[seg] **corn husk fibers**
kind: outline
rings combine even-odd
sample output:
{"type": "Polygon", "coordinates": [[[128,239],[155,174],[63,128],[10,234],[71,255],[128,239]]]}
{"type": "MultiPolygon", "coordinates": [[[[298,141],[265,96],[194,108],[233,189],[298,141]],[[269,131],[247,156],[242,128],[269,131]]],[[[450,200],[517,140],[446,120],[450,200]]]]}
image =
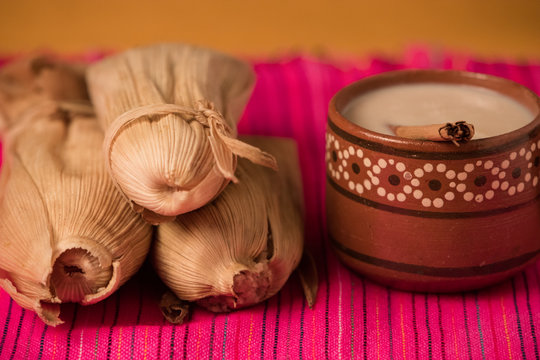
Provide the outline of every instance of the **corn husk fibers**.
{"type": "Polygon", "coordinates": [[[26,117],[24,114],[42,105],[44,101],[68,102],[73,106],[88,104],[88,96],[84,78],[85,70],[84,65],[75,63],[69,65],[56,61],[52,57],[40,56],[30,56],[0,67],[0,120],[2,120],[2,129],[6,130],[26,117]]]}
{"type": "Polygon", "coordinates": [[[277,293],[300,261],[303,247],[302,196],[299,171],[294,143],[290,140],[278,139],[250,138],[251,143],[274,154],[279,162],[280,172],[255,165],[243,159],[239,160],[237,171],[238,184],[230,183],[217,199],[200,209],[180,216],[173,222],[160,225],[153,247],[152,259],[157,273],[168,287],[182,300],[195,301],[212,311],[227,311],[255,304],[277,293]]]}
{"type": "Polygon", "coordinates": [[[275,167],[275,161],[271,156],[235,139],[237,123],[253,87],[254,75],[248,64],[211,50],[182,44],[161,44],[131,50],[108,58],[90,67],[87,74],[90,93],[102,126],[106,133],[104,145],[104,155],[112,177],[120,189],[133,204],[135,210],[141,212],[146,219],[155,224],[173,219],[177,215],[199,208],[215,197],[231,179],[235,181],[236,154],[266,166],[275,167]]]}
{"type": "Polygon", "coordinates": [[[103,134],[95,117],[75,113],[46,101],[41,107],[32,103],[32,118],[22,122],[10,121],[18,125],[9,128],[4,140],[4,158],[0,180],[0,285],[22,307],[33,310],[49,325],[59,325],[60,303],[69,302],[92,304],[108,296],[137,271],[148,253],[152,232],[152,228],[133,211],[109,178],[100,149],[103,141],[103,134]]]}

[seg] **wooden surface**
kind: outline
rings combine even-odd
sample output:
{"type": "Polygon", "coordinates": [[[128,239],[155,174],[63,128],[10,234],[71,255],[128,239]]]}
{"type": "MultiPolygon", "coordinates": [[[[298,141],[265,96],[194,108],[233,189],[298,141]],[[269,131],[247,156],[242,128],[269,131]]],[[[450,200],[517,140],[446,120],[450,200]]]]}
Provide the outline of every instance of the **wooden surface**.
{"type": "Polygon", "coordinates": [[[419,44],[490,57],[540,57],[540,0],[415,0],[405,1],[373,0],[301,0],[295,1],[273,0],[232,0],[222,1],[198,0],[189,2],[179,0],[133,1],[109,0],[75,1],[68,0],[1,0],[0,5],[0,54],[26,52],[38,49],[46,49],[71,53],[99,49],[114,50],[161,41],[182,41],[205,45],[238,54],[268,56],[300,51],[316,54],[360,55],[375,54],[400,55],[410,44],[419,44]]]}

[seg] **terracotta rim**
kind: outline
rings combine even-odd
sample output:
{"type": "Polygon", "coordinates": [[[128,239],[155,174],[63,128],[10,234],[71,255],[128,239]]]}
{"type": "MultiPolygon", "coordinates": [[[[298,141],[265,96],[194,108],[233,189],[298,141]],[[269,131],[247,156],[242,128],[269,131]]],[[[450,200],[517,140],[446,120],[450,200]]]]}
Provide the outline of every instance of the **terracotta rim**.
{"type": "Polygon", "coordinates": [[[425,158],[455,158],[476,157],[482,154],[497,153],[522,142],[529,140],[540,133],[540,98],[531,90],[524,86],[513,81],[490,75],[463,71],[447,70],[397,70],[367,77],[345,87],[336,93],[329,103],[328,124],[337,134],[352,142],[367,142],[375,147],[377,151],[394,153],[401,150],[404,156],[414,148],[414,157],[425,158]],[[535,116],[529,124],[510,132],[497,136],[473,140],[458,147],[450,143],[413,140],[375,132],[353,123],[344,117],[341,112],[352,99],[365,92],[386,86],[407,83],[424,83],[431,82],[475,85],[499,92],[514,99],[532,111],[535,116]]]}

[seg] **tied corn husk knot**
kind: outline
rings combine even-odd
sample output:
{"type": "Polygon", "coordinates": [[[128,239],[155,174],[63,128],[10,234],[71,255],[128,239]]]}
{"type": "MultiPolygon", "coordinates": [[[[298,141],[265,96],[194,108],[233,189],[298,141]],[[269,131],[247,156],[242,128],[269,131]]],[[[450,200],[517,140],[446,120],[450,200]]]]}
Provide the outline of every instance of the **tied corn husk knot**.
{"type": "Polygon", "coordinates": [[[302,254],[303,240],[302,205],[298,163],[294,155],[296,150],[292,141],[276,139],[250,138],[248,143],[273,153],[279,161],[280,171],[276,172],[264,167],[257,166],[244,159],[240,159],[237,170],[238,184],[230,183],[219,197],[202,208],[180,216],[173,222],[160,225],[154,245],[152,259],[158,275],[178,298],[188,301],[195,301],[212,311],[228,311],[256,304],[275,294],[283,285],[298,264],[302,254]]]}
{"type": "Polygon", "coordinates": [[[233,137],[234,133],[229,125],[226,123],[222,114],[215,110],[215,106],[212,102],[205,100],[198,100],[195,105],[196,110],[195,118],[202,124],[209,128],[209,141],[219,170],[226,179],[231,180],[236,183],[238,180],[234,175],[234,168],[229,167],[230,162],[226,161],[227,154],[220,154],[220,150],[224,146],[233,154],[247,159],[256,164],[270,168],[277,171],[278,167],[275,158],[270,154],[261,150],[258,148],[233,137]]]}
{"type": "Polygon", "coordinates": [[[234,172],[238,156],[245,157],[258,164],[276,169],[276,163],[272,156],[254,147],[236,140],[236,124],[251,92],[254,77],[249,65],[228,56],[206,49],[185,45],[163,44],[128,51],[104,60],[90,67],[87,74],[90,91],[99,119],[106,134],[103,149],[111,176],[121,191],[143,217],[153,224],[173,220],[175,216],[201,207],[219,194],[230,180],[237,181],[234,172]]]}
{"type": "MultiPolygon", "coordinates": [[[[217,168],[223,177],[234,182],[239,181],[234,174],[236,162],[231,155],[237,155],[248,159],[254,163],[277,170],[277,165],[273,156],[255,147],[231,137],[233,133],[231,129],[224,120],[223,115],[216,111],[213,103],[205,100],[198,100],[192,107],[188,107],[171,104],[163,104],[149,105],[133,109],[121,115],[115,121],[107,131],[103,147],[105,152],[109,152],[109,156],[105,158],[109,172],[112,172],[110,150],[119,131],[130,123],[142,117],[155,118],[159,116],[173,113],[181,115],[183,120],[187,122],[196,121],[208,129],[207,135],[217,168]]],[[[172,187],[177,186],[174,182],[167,184],[172,187]]]]}
{"type": "Polygon", "coordinates": [[[100,150],[103,140],[103,134],[89,106],[88,98],[56,100],[46,97],[37,102],[31,101],[26,109],[20,108],[4,134],[4,156],[0,178],[0,286],[22,307],[33,310],[49,325],[60,325],[60,304],[66,302],[92,304],[110,295],[136,272],[148,253],[152,232],[152,228],[133,213],[108,176],[100,150]]]}

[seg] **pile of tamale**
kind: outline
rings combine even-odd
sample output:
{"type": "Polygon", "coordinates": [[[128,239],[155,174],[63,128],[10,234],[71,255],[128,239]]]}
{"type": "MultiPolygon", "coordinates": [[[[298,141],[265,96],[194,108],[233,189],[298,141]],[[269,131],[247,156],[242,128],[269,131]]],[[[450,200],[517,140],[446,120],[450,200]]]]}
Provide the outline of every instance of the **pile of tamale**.
{"type": "MultiPolygon", "coordinates": [[[[165,297],[164,313],[170,321],[180,322],[184,316],[168,316],[184,301],[197,303],[213,311],[227,311],[261,302],[279,291],[299,263],[303,249],[302,205],[300,175],[293,141],[265,138],[236,139],[236,125],[252,90],[255,77],[246,63],[208,49],[178,44],[163,44],[130,50],[88,66],[68,64],[49,58],[32,58],[14,62],[0,69],[0,112],[4,155],[0,179],[0,284],[20,306],[36,311],[47,324],[59,325],[60,302],[91,304],[107,297],[135,273],[149,253],[156,272],[172,292],[165,297]],[[152,241],[152,225],[160,224],[152,241]]],[[[300,276],[311,306],[316,288],[313,265],[300,276]]]]}

